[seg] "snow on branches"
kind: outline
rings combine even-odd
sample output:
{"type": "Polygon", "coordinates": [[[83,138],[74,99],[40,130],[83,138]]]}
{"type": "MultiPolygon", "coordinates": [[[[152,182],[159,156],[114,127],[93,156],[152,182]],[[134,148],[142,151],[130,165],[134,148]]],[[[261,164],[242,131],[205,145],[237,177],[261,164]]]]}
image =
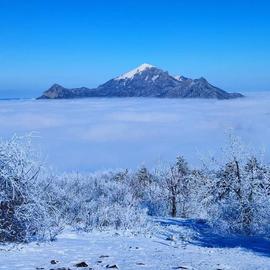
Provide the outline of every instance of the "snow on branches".
{"type": "Polygon", "coordinates": [[[20,138],[15,136],[10,140],[0,142],[0,242],[27,242],[33,240],[54,239],[60,230],[67,226],[86,231],[97,229],[102,230],[118,230],[145,231],[150,230],[152,225],[150,216],[168,216],[186,218],[206,218],[212,226],[222,233],[233,233],[249,235],[260,235],[269,236],[270,230],[270,168],[259,158],[245,147],[237,137],[231,135],[228,145],[219,154],[219,158],[211,158],[212,162],[204,163],[201,169],[191,167],[183,157],[179,156],[175,162],[150,170],[144,166],[134,171],[124,170],[91,174],[70,174],[52,175],[44,168],[31,143],[31,137],[20,138]]]}

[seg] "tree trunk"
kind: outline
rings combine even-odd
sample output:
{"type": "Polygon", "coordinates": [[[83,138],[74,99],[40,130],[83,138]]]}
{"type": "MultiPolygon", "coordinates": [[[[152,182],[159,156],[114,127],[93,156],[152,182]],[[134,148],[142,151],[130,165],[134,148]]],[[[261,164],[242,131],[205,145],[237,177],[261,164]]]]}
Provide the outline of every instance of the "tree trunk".
{"type": "Polygon", "coordinates": [[[171,211],[171,215],[172,217],[176,217],[177,211],[176,200],[176,196],[174,195],[172,195],[172,197],[171,204],[172,202],[171,208],[172,206],[171,211]]]}

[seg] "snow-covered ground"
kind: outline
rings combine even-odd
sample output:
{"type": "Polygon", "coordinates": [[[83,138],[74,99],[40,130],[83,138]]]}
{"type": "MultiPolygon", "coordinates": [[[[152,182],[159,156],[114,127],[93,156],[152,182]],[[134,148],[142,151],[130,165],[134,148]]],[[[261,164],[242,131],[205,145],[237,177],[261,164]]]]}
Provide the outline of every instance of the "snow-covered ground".
{"type": "Polygon", "coordinates": [[[160,225],[152,236],[136,235],[129,233],[102,232],[82,233],[67,231],[61,234],[56,242],[15,246],[0,246],[0,269],[6,270],[23,269],[21,270],[42,269],[84,269],[75,267],[75,263],[86,262],[89,267],[85,269],[118,269],[116,268],[107,268],[115,265],[120,269],[128,270],[139,269],[165,270],[174,269],[201,269],[205,270],[210,269],[216,270],[239,269],[266,269],[270,269],[270,241],[263,239],[251,239],[236,237],[221,237],[214,234],[205,223],[193,220],[169,219],[161,219],[155,221],[160,225]],[[60,261],[56,264],[51,264],[51,260],[60,261]]]}

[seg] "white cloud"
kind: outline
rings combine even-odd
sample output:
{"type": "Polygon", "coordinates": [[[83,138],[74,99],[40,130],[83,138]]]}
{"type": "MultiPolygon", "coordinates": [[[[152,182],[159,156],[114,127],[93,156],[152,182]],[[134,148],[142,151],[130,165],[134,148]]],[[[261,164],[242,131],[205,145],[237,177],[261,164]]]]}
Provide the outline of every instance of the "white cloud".
{"type": "Polygon", "coordinates": [[[0,137],[9,137],[15,132],[21,134],[33,131],[38,131],[41,137],[37,142],[48,156],[48,161],[62,170],[90,170],[120,167],[136,167],[143,162],[151,165],[160,157],[171,160],[178,154],[183,154],[192,162],[198,162],[197,152],[216,151],[225,140],[225,131],[229,128],[233,128],[245,140],[254,144],[259,147],[268,147],[270,135],[270,93],[252,95],[248,98],[227,101],[205,100],[159,99],[131,99],[127,98],[119,99],[93,99],[54,101],[0,101],[0,137]]]}

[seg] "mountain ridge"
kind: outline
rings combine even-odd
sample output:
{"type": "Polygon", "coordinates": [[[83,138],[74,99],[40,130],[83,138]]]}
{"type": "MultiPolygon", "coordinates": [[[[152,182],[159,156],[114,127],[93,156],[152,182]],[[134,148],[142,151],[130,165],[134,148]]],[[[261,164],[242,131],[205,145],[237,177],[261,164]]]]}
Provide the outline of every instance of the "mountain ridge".
{"type": "Polygon", "coordinates": [[[143,64],[138,67],[130,71],[108,81],[100,85],[96,88],[88,88],[84,87],[78,88],[66,88],[58,84],[54,84],[47,90],[43,92],[42,96],[38,97],[38,99],[66,99],[92,97],[148,97],[171,98],[201,98],[224,99],[243,97],[243,95],[239,93],[229,93],[209,83],[205,78],[193,79],[182,76],[171,76],[168,72],[149,64],[143,64]]]}

